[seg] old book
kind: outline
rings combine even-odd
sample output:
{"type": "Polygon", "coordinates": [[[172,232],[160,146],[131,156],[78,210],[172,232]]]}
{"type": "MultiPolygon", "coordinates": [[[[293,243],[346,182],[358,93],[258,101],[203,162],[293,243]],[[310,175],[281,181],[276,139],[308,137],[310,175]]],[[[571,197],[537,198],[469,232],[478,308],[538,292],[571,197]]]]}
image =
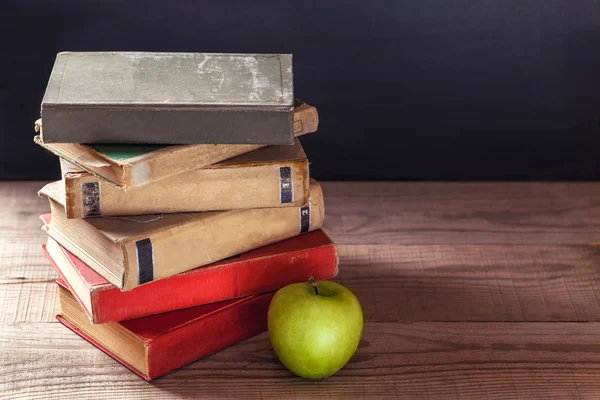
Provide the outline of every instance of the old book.
{"type": "Polygon", "coordinates": [[[292,56],[288,54],[158,53],[134,52],[62,52],[57,55],[42,102],[41,112],[44,123],[43,141],[47,143],[116,143],[177,144],[293,144],[293,85],[292,56]]]}
{"type": "Polygon", "coordinates": [[[126,321],[100,324],[91,324],[82,308],[70,291],[67,283],[59,279],[57,283],[59,293],[60,313],[57,318],[61,323],[145,380],[151,380],[183,366],[262,332],[267,329],[267,312],[273,292],[214,303],[126,321]]]}
{"type": "MultiPolygon", "coordinates": [[[[206,304],[277,290],[291,283],[304,282],[311,276],[318,280],[326,280],[338,275],[338,257],[336,247],[321,229],[251,251],[234,257],[167,278],[146,284],[129,291],[121,291],[48,236],[47,244],[43,248],[47,256],[63,280],[67,281],[72,292],[92,323],[115,322],[206,304]],[[155,293],[161,294],[158,298],[155,293]]],[[[50,223],[50,213],[42,216],[45,223],[50,223]]]]}
{"type": "Polygon", "coordinates": [[[80,218],[102,216],[134,215],[166,213],[244,209],[248,208],[293,207],[301,206],[307,201],[309,186],[309,163],[300,143],[296,138],[295,145],[270,146],[203,168],[182,173],[149,185],[124,191],[87,172],[73,172],[72,166],[62,163],[66,198],[65,202],[67,218],[80,218]]]}
{"type": "MultiPolygon", "coordinates": [[[[232,145],[224,144],[173,145],[169,146],[157,145],[128,145],[106,144],[87,145],[74,143],[45,143],[40,136],[36,136],[34,141],[56,155],[77,166],[81,169],[91,173],[125,190],[136,187],[140,187],[186,171],[202,168],[260,148],[265,145],[249,144],[232,145]]],[[[294,114],[294,134],[298,136],[316,131],[318,127],[318,113],[316,108],[297,99],[294,114]]],[[[38,132],[43,132],[42,121],[38,120],[35,127],[38,132]]]]}
{"type": "Polygon", "coordinates": [[[67,219],[64,212],[64,192],[62,183],[58,181],[49,184],[40,190],[40,194],[49,198],[52,215],[51,223],[45,229],[50,236],[111,283],[123,290],[130,290],[137,286],[164,278],[224,259],[228,257],[320,228],[324,217],[323,195],[320,186],[314,181],[310,182],[309,201],[304,206],[206,212],[200,213],[181,213],[120,217],[106,217],[83,219],[67,219]]]}

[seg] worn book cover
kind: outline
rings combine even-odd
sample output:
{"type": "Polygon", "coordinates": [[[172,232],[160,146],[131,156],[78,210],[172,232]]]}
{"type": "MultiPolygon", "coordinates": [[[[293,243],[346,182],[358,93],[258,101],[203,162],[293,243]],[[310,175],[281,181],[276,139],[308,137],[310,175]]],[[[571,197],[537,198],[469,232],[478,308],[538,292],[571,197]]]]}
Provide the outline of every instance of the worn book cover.
{"type": "Polygon", "coordinates": [[[83,171],[75,172],[71,166],[62,161],[66,214],[67,218],[81,218],[103,216],[136,215],[164,213],[206,211],[278,207],[299,207],[307,201],[309,186],[309,162],[297,138],[294,145],[269,146],[207,167],[182,173],[154,183],[125,191],[105,182],[94,175],[83,171]]]}
{"type": "MultiPolygon", "coordinates": [[[[64,281],[68,282],[72,292],[92,323],[115,322],[206,304],[277,290],[291,283],[306,282],[311,275],[318,280],[326,280],[338,275],[338,257],[336,247],[321,229],[254,250],[187,272],[140,286],[130,291],[121,291],[49,237],[46,245],[43,245],[44,252],[64,281]],[[159,298],[155,293],[162,293],[159,298]]],[[[50,223],[50,213],[41,217],[46,225],[50,223]]]]}
{"type": "Polygon", "coordinates": [[[130,290],[137,286],[161,279],[224,259],[231,256],[290,238],[306,232],[321,228],[324,217],[324,207],[322,191],[317,182],[311,180],[308,202],[300,207],[286,207],[190,213],[159,214],[138,216],[89,218],[85,219],[67,219],[64,210],[64,188],[61,181],[50,183],[40,190],[40,195],[48,197],[52,214],[51,224],[44,229],[51,237],[114,285],[123,290],[130,290]]]}
{"type": "Polygon", "coordinates": [[[145,380],[151,380],[183,366],[262,332],[267,329],[267,312],[273,292],[184,309],[120,322],[111,322],[103,324],[90,324],[85,312],[72,294],[67,283],[59,279],[58,284],[60,311],[56,318],[64,325],[145,380]]]}
{"type": "Polygon", "coordinates": [[[140,52],[62,52],[57,55],[42,102],[41,114],[44,122],[43,141],[49,143],[231,144],[291,144],[293,140],[293,75],[291,54],[160,53],[140,52]]]}
{"type": "MultiPolygon", "coordinates": [[[[92,173],[107,182],[115,185],[125,190],[143,186],[180,173],[205,167],[260,148],[265,145],[251,144],[220,144],[176,145],[149,145],[145,144],[133,145],[103,144],[89,145],[74,143],[45,143],[40,136],[35,136],[34,141],[56,155],[77,166],[82,170],[92,173]]],[[[298,136],[317,131],[318,126],[318,113],[316,108],[296,99],[294,114],[294,135],[298,136]]],[[[36,131],[43,132],[42,120],[38,120],[35,125],[36,131]]]]}

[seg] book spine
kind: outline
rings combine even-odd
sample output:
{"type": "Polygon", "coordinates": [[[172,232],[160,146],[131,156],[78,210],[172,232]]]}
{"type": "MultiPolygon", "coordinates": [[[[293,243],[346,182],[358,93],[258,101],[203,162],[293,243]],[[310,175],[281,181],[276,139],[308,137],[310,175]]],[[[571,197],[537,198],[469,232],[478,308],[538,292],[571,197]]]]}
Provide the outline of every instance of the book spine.
{"type": "Polygon", "coordinates": [[[299,136],[317,131],[319,122],[318,113],[316,108],[307,104],[303,104],[300,106],[295,108],[294,117],[294,135],[299,136]]]}
{"type": "Polygon", "coordinates": [[[285,253],[274,254],[264,257],[238,261],[233,259],[229,263],[213,267],[198,268],[186,274],[181,274],[137,287],[133,290],[124,292],[115,287],[92,292],[93,323],[114,322],[146,316],[184,308],[273,291],[289,284],[307,281],[311,275],[318,280],[326,280],[335,277],[338,271],[338,255],[334,243],[322,246],[285,253]],[[160,299],[156,297],[155,293],[161,293],[160,299]]]}
{"type": "Polygon", "coordinates": [[[189,363],[263,332],[267,330],[267,314],[269,305],[274,292],[251,297],[241,304],[235,304],[224,309],[193,322],[150,341],[148,345],[148,375],[150,379],[154,379],[189,363]]]}
{"type": "Polygon", "coordinates": [[[263,165],[238,166],[229,168],[207,168],[188,171],[154,183],[124,191],[99,179],[90,173],[80,172],[68,172],[63,175],[64,179],[66,199],[66,215],[69,219],[102,216],[112,216],[243,209],[250,208],[296,207],[305,203],[308,195],[309,181],[309,164],[305,158],[292,161],[263,165]]]}
{"type": "Polygon", "coordinates": [[[145,106],[117,105],[105,107],[101,104],[88,104],[76,106],[61,104],[55,105],[45,104],[42,116],[44,125],[43,140],[47,143],[112,143],[135,144],[209,144],[213,143],[232,144],[248,143],[252,144],[289,145],[293,143],[293,117],[291,108],[281,109],[260,109],[249,107],[234,107],[219,106],[208,108],[202,106],[196,107],[163,107],[156,105],[145,106]]]}
{"type": "Polygon", "coordinates": [[[193,220],[185,225],[163,230],[148,237],[134,237],[123,243],[126,265],[122,290],[130,290],[137,286],[193,269],[250,250],[320,228],[324,218],[324,208],[322,190],[315,181],[311,181],[309,200],[306,205],[299,207],[290,207],[238,210],[214,213],[201,219],[193,220]]]}

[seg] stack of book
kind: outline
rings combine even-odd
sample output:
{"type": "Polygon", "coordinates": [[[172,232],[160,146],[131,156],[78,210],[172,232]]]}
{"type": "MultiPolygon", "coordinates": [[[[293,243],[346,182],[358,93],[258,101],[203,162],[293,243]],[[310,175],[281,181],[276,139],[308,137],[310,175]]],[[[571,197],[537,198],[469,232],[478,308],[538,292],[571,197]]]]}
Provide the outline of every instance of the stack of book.
{"type": "Polygon", "coordinates": [[[59,274],[60,322],[147,380],[154,378],[265,330],[269,303],[274,291],[288,284],[314,279],[330,279],[338,273],[338,258],[335,246],[321,229],[324,216],[323,194],[317,182],[309,178],[309,163],[297,137],[318,130],[317,109],[293,98],[291,55],[208,54],[204,53],[59,53],[42,102],[42,118],[36,122],[36,142],[59,157],[63,179],[47,185],[38,192],[50,201],[51,213],[40,217],[48,237],[43,249],[59,274]]]}

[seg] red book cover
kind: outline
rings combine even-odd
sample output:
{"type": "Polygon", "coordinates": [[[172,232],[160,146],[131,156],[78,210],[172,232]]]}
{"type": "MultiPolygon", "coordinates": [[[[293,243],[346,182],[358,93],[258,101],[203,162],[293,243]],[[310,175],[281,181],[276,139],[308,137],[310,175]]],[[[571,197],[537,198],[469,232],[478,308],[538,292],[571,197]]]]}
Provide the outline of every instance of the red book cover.
{"type": "Polygon", "coordinates": [[[83,310],[74,299],[77,310],[69,306],[70,288],[66,282],[57,280],[60,289],[61,311],[57,318],[61,323],[146,380],[151,380],[201,358],[265,331],[267,327],[267,313],[273,292],[183,309],[126,321],[95,325],[89,323],[85,317],[78,318],[77,313],[82,314],[83,310]],[[124,337],[129,337],[128,342],[133,344],[128,347],[118,343],[124,337]],[[137,356],[131,355],[138,349],[137,356]]]}
{"type": "MultiPolygon", "coordinates": [[[[338,256],[336,247],[327,235],[320,229],[224,260],[177,275],[146,284],[125,292],[112,285],[65,249],[49,238],[44,250],[62,278],[67,281],[92,322],[97,323],[114,322],[261,293],[276,290],[288,284],[307,281],[311,275],[318,280],[330,279],[336,276],[338,271],[338,256]]],[[[49,223],[50,213],[41,217],[45,223],[49,223]]]]}

